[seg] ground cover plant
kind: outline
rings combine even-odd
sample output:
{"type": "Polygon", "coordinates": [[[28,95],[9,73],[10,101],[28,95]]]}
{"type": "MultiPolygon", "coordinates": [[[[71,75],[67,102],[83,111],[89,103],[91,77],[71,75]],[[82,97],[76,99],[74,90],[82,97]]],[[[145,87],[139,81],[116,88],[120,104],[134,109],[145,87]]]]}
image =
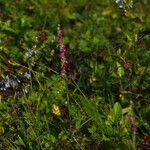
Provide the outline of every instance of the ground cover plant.
{"type": "Polygon", "coordinates": [[[58,149],[71,150],[69,149],[102,150],[135,150],[137,149],[146,150],[150,149],[150,54],[150,0],[96,0],[92,1],[86,0],[27,0],[4,0],[0,2],[0,149],[5,150],[9,149],[18,150],[58,149]]]}

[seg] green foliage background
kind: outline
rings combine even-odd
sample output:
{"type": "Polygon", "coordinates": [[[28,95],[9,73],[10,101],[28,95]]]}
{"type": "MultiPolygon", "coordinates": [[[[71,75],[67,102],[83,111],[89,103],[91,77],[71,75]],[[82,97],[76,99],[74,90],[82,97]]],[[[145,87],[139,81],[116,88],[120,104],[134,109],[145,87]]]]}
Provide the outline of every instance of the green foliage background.
{"type": "Polygon", "coordinates": [[[150,111],[150,97],[149,93],[150,89],[150,32],[150,0],[122,0],[119,4],[111,0],[96,0],[92,1],[86,0],[28,0],[18,0],[14,1],[10,0],[0,2],[0,80],[16,79],[19,83],[17,88],[4,91],[0,89],[0,149],[94,149],[133,149],[142,147],[141,140],[143,136],[150,136],[150,121],[149,117],[150,111]],[[61,77],[59,74],[61,62],[57,57],[60,47],[55,41],[58,24],[62,27],[64,32],[62,41],[67,45],[67,57],[73,62],[66,71],[65,77],[61,77]],[[134,134],[129,119],[130,114],[134,116],[138,131],[134,134]],[[61,112],[61,116],[53,115],[52,110],[53,104],[57,104],[61,112]],[[27,57],[27,48],[32,48],[36,50],[35,56],[31,58],[27,57]],[[38,35],[39,31],[44,32],[47,38],[43,43],[38,40],[38,35]],[[31,78],[27,80],[22,79],[24,70],[29,70],[31,78]],[[76,74],[76,79],[72,81],[71,76],[76,74]]]}

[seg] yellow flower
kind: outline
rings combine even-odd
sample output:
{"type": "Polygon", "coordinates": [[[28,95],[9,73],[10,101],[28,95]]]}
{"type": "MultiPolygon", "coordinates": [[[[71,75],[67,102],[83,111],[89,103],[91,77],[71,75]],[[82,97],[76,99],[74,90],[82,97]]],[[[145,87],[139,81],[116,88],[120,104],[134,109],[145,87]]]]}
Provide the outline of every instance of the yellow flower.
{"type": "Polygon", "coordinates": [[[90,80],[90,83],[92,83],[96,81],[96,77],[95,76],[91,76],[89,80],[90,80]]]}
{"type": "Polygon", "coordinates": [[[52,113],[57,116],[61,116],[61,114],[59,106],[55,104],[53,104],[52,107],[52,113]]]}

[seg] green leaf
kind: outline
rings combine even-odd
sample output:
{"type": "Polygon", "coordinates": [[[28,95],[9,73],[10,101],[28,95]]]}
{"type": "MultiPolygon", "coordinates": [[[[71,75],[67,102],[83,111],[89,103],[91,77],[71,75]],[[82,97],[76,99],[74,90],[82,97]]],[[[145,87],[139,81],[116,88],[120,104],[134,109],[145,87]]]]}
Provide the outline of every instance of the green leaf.
{"type": "Polygon", "coordinates": [[[129,150],[129,146],[123,143],[121,143],[116,146],[116,150],[129,150]]]}
{"type": "Polygon", "coordinates": [[[116,102],[114,105],[112,113],[113,118],[113,122],[116,124],[118,124],[120,121],[122,117],[122,108],[120,104],[121,103],[116,102]]]}
{"type": "Polygon", "coordinates": [[[87,42],[85,40],[81,40],[79,44],[79,46],[82,52],[89,52],[89,50],[87,42]]]}
{"type": "Polygon", "coordinates": [[[103,16],[107,16],[112,15],[112,8],[110,7],[108,7],[105,9],[104,10],[102,13],[103,16]]]}
{"type": "Polygon", "coordinates": [[[103,119],[102,120],[103,115],[100,114],[95,103],[92,101],[87,100],[89,99],[82,99],[81,101],[86,113],[87,113],[88,116],[92,118],[93,122],[98,128],[101,132],[107,134],[111,135],[112,134],[112,130],[111,126],[106,125],[103,119]]]}
{"type": "Polygon", "coordinates": [[[94,134],[96,131],[97,130],[95,126],[94,125],[90,128],[88,128],[88,131],[92,134],[94,134]]]}
{"type": "Polygon", "coordinates": [[[127,113],[130,113],[132,109],[130,108],[132,107],[127,107],[123,109],[122,108],[122,113],[123,115],[127,113]]]}
{"type": "Polygon", "coordinates": [[[124,69],[119,62],[116,62],[117,68],[117,72],[120,78],[124,75],[124,69]]]}
{"type": "Polygon", "coordinates": [[[146,117],[149,118],[150,110],[150,105],[146,105],[148,106],[144,106],[140,111],[141,114],[145,119],[146,117]]]}
{"type": "Polygon", "coordinates": [[[79,129],[81,125],[82,119],[83,118],[78,118],[78,120],[76,120],[75,125],[76,129],[79,129]]]}
{"type": "Polygon", "coordinates": [[[17,145],[21,146],[21,145],[25,146],[25,144],[21,137],[19,135],[18,138],[15,142],[17,145]]]}

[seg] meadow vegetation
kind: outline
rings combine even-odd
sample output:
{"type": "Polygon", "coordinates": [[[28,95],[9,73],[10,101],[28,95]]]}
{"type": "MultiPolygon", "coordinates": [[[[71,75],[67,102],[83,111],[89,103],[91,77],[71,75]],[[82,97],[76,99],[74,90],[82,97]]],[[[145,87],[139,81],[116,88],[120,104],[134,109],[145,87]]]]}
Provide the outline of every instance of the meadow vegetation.
{"type": "Polygon", "coordinates": [[[0,150],[41,150],[39,149],[52,150],[60,149],[68,150],[77,149],[86,150],[137,150],[135,149],[148,150],[150,147],[150,49],[150,2],[149,0],[57,0],[4,0],[0,2],[0,150]]]}

